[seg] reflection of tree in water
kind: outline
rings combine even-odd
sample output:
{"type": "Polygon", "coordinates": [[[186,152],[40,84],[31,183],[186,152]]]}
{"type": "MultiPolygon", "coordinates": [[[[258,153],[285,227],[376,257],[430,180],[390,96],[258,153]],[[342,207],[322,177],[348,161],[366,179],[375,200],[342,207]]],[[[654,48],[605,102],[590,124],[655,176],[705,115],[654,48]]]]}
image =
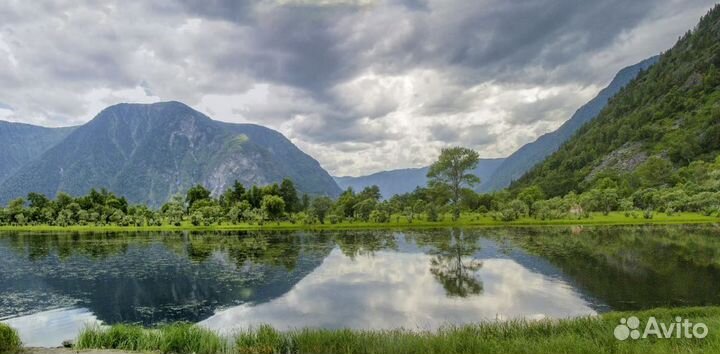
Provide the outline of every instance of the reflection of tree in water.
{"type": "Polygon", "coordinates": [[[222,235],[209,236],[205,235],[189,235],[187,241],[187,255],[193,262],[200,263],[204,262],[215,252],[226,252],[239,268],[247,264],[277,266],[290,270],[293,270],[298,260],[300,251],[303,247],[304,238],[292,235],[265,233],[250,233],[246,234],[222,235]]]}
{"type": "Polygon", "coordinates": [[[510,243],[526,252],[543,258],[555,266],[579,288],[615,310],[634,310],[672,306],[703,306],[720,304],[720,233],[720,229],[706,225],[670,225],[664,226],[604,226],[585,227],[581,230],[569,227],[492,229],[485,231],[485,236],[498,242],[510,243]]]}
{"type": "Polygon", "coordinates": [[[423,233],[410,236],[415,238],[418,245],[430,247],[429,255],[433,255],[430,266],[430,271],[442,286],[449,297],[465,297],[482,293],[483,289],[482,281],[476,277],[476,273],[482,266],[482,262],[472,258],[480,249],[478,233],[469,233],[462,230],[450,230],[449,232],[423,233]]]}
{"type": "MultiPolygon", "coordinates": [[[[46,234],[40,235],[29,233],[9,233],[3,237],[8,241],[8,246],[20,255],[24,255],[28,260],[37,261],[45,259],[55,253],[60,260],[66,260],[75,255],[81,255],[93,259],[104,259],[108,257],[121,255],[127,252],[130,243],[140,243],[134,239],[137,234],[131,233],[126,234],[108,233],[76,233],[46,234]]],[[[142,244],[148,246],[147,242],[142,244]]]]}
{"type": "Polygon", "coordinates": [[[387,249],[393,250],[397,250],[397,244],[395,234],[385,231],[375,231],[359,232],[355,231],[353,232],[341,232],[335,235],[334,240],[344,255],[352,259],[360,255],[368,255],[372,256],[375,252],[387,249]]]}

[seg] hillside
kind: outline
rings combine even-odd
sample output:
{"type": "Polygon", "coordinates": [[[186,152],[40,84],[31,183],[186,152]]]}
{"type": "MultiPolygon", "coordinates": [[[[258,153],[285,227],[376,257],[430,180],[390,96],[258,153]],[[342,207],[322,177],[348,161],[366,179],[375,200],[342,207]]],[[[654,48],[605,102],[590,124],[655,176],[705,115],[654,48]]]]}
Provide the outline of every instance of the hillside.
{"type": "MultiPolygon", "coordinates": [[[[657,179],[659,173],[670,175],[668,171],[663,171],[663,165],[668,165],[673,169],[689,165],[693,161],[713,161],[720,151],[720,38],[720,5],[716,7],[703,17],[697,27],[683,36],[672,49],[662,55],[658,63],[642,74],[613,97],[597,118],[584,126],[565,145],[512,186],[515,190],[532,185],[538,185],[548,196],[559,196],[571,191],[581,191],[588,188],[600,176],[615,178],[628,185],[636,185],[629,173],[641,166],[657,179]]],[[[673,182],[668,180],[660,180],[660,184],[673,182]]]]}
{"type": "Polygon", "coordinates": [[[84,194],[92,188],[104,188],[127,197],[130,202],[159,206],[175,194],[183,192],[196,183],[202,183],[217,195],[236,180],[246,184],[262,185],[279,182],[287,176],[294,181],[301,192],[316,195],[338,195],[339,188],[319,163],[296,147],[280,133],[260,126],[248,124],[232,124],[215,121],[177,101],[152,104],[119,104],[103,110],[91,121],[75,130],[63,140],[17,172],[0,185],[0,202],[5,203],[9,200],[34,191],[53,196],[60,190],[75,195],[84,194]]]}
{"type": "Polygon", "coordinates": [[[493,174],[480,185],[479,191],[484,192],[496,191],[508,187],[511,182],[520,178],[534,166],[553,153],[581,127],[589,121],[596,117],[606,105],[609,99],[623,88],[641,72],[647,69],[658,61],[659,56],[654,56],[619,71],[609,85],[605,88],[595,97],[576,111],[573,116],[556,130],[543,135],[533,142],[523,146],[503,161],[493,174]]]}
{"type": "MultiPolygon", "coordinates": [[[[379,187],[384,198],[389,198],[396,194],[401,194],[411,192],[418,186],[425,186],[427,182],[427,177],[428,167],[414,168],[384,171],[365,176],[353,177],[334,177],[339,186],[343,189],[351,187],[357,192],[368,186],[375,185],[379,187]]],[[[494,159],[481,159],[473,173],[479,177],[484,181],[500,166],[503,161],[502,157],[494,159]]]]}
{"type": "Polygon", "coordinates": [[[74,128],[47,128],[33,125],[0,121],[0,146],[2,146],[2,152],[0,155],[0,183],[9,177],[22,166],[40,155],[67,136],[74,128]]]}

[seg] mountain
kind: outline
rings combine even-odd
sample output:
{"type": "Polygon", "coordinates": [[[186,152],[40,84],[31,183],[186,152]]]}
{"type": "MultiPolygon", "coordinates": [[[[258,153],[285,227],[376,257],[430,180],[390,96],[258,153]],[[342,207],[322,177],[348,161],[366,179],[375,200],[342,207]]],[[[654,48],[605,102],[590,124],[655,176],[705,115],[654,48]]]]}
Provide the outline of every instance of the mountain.
{"type": "Polygon", "coordinates": [[[507,187],[513,181],[518,179],[534,166],[556,151],[566,141],[583,125],[597,116],[606,105],[609,99],[616,94],[640,73],[646,70],[658,61],[659,56],[654,56],[619,71],[609,85],[599,92],[597,96],[577,110],[570,119],[554,131],[543,135],[533,142],[523,146],[507,158],[485,182],[481,184],[479,190],[483,192],[496,191],[507,187]]]}
{"type": "Polygon", "coordinates": [[[0,202],[4,203],[13,198],[25,195],[29,192],[39,192],[51,196],[61,191],[74,195],[87,193],[91,188],[104,188],[126,197],[133,203],[143,203],[157,207],[177,193],[183,193],[194,184],[201,183],[218,195],[236,180],[248,185],[252,184],[263,185],[281,181],[285,177],[291,178],[301,192],[316,195],[339,195],[340,189],[318,162],[300,150],[281,134],[273,130],[252,124],[234,124],[215,121],[178,101],[151,104],[119,104],[105,109],[89,122],[73,131],[64,139],[0,184],[0,202]]]}
{"type": "Polygon", "coordinates": [[[33,125],[0,121],[0,145],[3,151],[0,155],[0,183],[9,177],[22,166],[40,155],[66,137],[74,128],[47,128],[33,125]]]}
{"type": "Polygon", "coordinates": [[[699,160],[706,161],[714,160],[720,151],[720,55],[720,4],[705,15],[694,30],[687,33],[647,71],[641,74],[613,97],[597,118],[585,125],[557,151],[514,184],[513,189],[534,185],[539,186],[550,196],[562,195],[570,191],[581,191],[588,188],[598,176],[621,178],[642,165],[644,170],[662,172],[664,168],[678,168],[699,160]],[[645,160],[653,164],[645,166],[645,160]]]}
{"type": "MultiPolygon", "coordinates": [[[[426,177],[429,167],[401,169],[380,172],[365,176],[355,177],[334,177],[335,180],[342,189],[352,187],[355,191],[359,191],[368,186],[375,185],[379,187],[384,198],[389,198],[396,194],[401,194],[411,192],[418,186],[425,186],[427,182],[426,177]]],[[[484,180],[490,176],[503,161],[502,157],[493,159],[481,159],[473,173],[484,180]]]]}

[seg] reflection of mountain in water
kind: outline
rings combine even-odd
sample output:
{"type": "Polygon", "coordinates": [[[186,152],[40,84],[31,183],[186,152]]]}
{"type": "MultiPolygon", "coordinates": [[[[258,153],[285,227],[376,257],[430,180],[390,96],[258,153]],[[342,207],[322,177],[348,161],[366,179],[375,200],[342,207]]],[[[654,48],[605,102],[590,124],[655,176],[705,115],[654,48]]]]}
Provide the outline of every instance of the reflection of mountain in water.
{"type": "MultiPolygon", "coordinates": [[[[342,326],[338,313],[353,310],[356,317],[377,299],[391,308],[407,305],[408,298],[421,284],[425,293],[437,293],[431,300],[437,303],[451,299],[461,313],[473,305],[479,313],[502,308],[515,315],[532,315],[536,308],[545,308],[555,300],[582,297],[578,302],[600,312],[609,309],[636,309],[672,305],[720,305],[720,239],[716,228],[696,227],[610,228],[590,228],[575,235],[566,228],[443,230],[407,231],[399,234],[381,230],[326,233],[129,234],[41,235],[6,234],[0,238],[0,318],[33,313],[57,307],[87,307],[104,322],[140,322],[146,324],[180,320],[197,322],[223,309],[239,309],[282,322],[290,308],[298,313],[297,324],[310,312],[300,310],[319,307],[321,313],[334,303],[336,312],[323,319],[342,326]],[[357,298],[361,292],[367,293],[368,299],[357,298]],[[413,277],[423,275],[423,284],[413,277]],[[394,278],[383,277],[393,272],[394,278]]],[[[401,323],[418,309],[405,306],[390,323],[401,323]]],[[[372,316],[391,318],[387,309],[372,316]]],[[[246,315],[235,310],[231,320],[246,315]]],[[[443,313],[434,304],[418,302],[443,313]]],[[[557,313],[562,313],[563,303],[557,303],[557,313]]]]}
{"type": "Polygon", "coordinates": [[[320,264],[333,247],[328,240],[301,234],[221,235],[167,234],[153,237],[132,235],[85,235],[81,237],[65,236],[9,236],[0,238],[0,256],[4,265],[0,271],[0,295],[9,302],[0,305],[0,318],[25,312],[35,312],[74,301],[75,305],[89,308],[101,320],[107,323],[138,322],[145,324],[182,320],[195,322],[210,316],[216,309],[246,303],[264,303],[285,293],[320,264]],[[65,303],[42,303],[46,296],[64,299],[65,303]]]}

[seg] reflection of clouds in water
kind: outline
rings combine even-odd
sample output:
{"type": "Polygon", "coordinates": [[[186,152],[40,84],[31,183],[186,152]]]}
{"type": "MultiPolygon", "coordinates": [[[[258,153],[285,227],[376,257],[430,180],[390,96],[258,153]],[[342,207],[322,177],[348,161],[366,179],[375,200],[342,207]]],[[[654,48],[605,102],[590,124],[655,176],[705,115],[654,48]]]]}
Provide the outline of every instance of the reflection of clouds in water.
{"type": "Polygon", "coordinates": [[[54,347],[58,346],[65,340],[74,339],[82,328],[88,325],[100,324],[95,315],[85,308],[77,308],[73,309],[58,309],[41,312],[34,314],[2,321],[14,328],[19,332],[23,345],[30,347],[54,347]]]}
{"type": "Polygon", "coordinates": [[[336,248],[315,271],[302,280],[290,291],[283,296],[270,302],[257,305],[242,305],[219,312],[200,324],[213,329],[227,331],[265,323],[284,329],[305,327],[394,328],[435,328],[446,323],[466,323],[492,319],[561,317],[595,314],[586,302],[565,282],[535,273],[509,259],[483,259],[483,267],[474,274],[484,285],[482,294],[465,298],[449,298],[429,270],[431,256],[423,254],[378,252],[372,257],[363,256],[351,261],[336,248]]]}

